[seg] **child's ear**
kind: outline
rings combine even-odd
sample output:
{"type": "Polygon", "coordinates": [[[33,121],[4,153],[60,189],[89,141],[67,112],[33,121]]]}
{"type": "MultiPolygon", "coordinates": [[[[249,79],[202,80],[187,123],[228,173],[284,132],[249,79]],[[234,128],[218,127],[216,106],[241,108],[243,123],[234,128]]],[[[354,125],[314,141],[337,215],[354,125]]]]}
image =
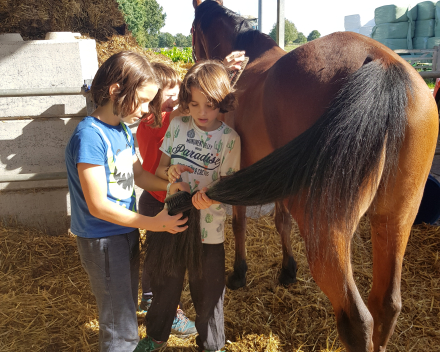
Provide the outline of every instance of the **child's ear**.
{"type": "Polygon", "coordinates": [[[114,100],[114,98],[116,94],[120,89],[120,85],[117,83],[113,83],[115,84],[110,85],[109,90],[109,94],[111,99],[114,100]]]}

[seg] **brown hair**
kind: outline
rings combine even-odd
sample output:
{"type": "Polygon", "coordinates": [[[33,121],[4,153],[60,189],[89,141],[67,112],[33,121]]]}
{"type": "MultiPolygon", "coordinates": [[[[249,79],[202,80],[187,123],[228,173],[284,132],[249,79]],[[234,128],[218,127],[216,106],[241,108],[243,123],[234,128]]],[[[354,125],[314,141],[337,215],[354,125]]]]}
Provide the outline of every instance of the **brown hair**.
{"type": "Polygon", "coordinates": [[[179,103],[182,111],[187,112],[189,111],[188,104],[192,101],[191,86],[200,89],[215,109],[220,107],[220,112],[223,113],[234,110],[235,106],[235,100],[234,89],[231,87],[229,77],[226,69],[221,62],[210,60],[205,60],[197,63],[188,71],[181,85],[179,96],[179,103]]]}
{"type": "Polygon", "coordinates": [[[165,64],[157,62],[154,62],[151,64],[157,78],[160,83],[160,87],[157,94],[154,99],[150,102],[149,107],[149,111],[153,114],[154,118],[153,122],[150,126],[154,128],[158,127],[158,128],[162,127],[162,123],[161,110],[163,102],[163,90],[168,87],[173,88],[177,85],[181,84],[180,78],[177,72],[171,67],[165,64]]]}
{"type": "Polygon", "coordinates": [[[93,80],[91,88],[91,93],[93,101],[99,106],[103,106],[110,100],[109,87],[117,82],[120,87],[113,96],[113,113],[116,115],[127,116],[137,109],[140,103],[136,92],[138,88],[142,88],[149,83],[157,84],[160,88],[160,83],[157,79],[151,64],[144,56],[130,51],[123,51],[113,55],[104,62],[97,72],[93,80]]]}

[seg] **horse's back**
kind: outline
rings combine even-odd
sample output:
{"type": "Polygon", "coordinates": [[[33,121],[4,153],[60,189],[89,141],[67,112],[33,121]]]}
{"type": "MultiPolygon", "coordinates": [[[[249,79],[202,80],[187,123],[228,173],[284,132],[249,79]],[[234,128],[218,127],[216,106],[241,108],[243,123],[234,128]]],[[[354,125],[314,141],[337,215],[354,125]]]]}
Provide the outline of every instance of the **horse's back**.
{"type": "Polygon", "coordinates": [[[376,60],[381,60],[384,65],[401,62],[411,74],[411,78],[419,86],[423,80],[415,74],[415,70],[408,64],[392,51],[381,44],[365,36],[350,32],[337,32],[310,42],[286,54],[277,61],[268,72],[265,82],[263,107],[267,130],[274,148],[278,148],[299,135],[312,126],[327,109],[349,75],[357,71],[366,63],[376,60]]]}

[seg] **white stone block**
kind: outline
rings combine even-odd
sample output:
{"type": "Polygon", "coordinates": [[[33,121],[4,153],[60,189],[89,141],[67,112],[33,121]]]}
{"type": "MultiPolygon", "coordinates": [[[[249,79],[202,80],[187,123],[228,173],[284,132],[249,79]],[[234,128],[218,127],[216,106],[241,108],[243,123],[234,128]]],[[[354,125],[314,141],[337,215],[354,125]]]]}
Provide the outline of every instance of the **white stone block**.
{"type": "Polygon", "coordinates": [[[98,68],[98,63],[95,40],[83,39],[79,40],[75,39],[71,41],[45,40],[14,42],[0,42],[0,76],[2,80],[0,87],[0,117],[63,116],[77,116],[85,113],[86,99],[80,95],[72,96],[57,95],[32,97],[32,94],[37,95],[39,91],[51,89],[56,92],[61,90],[72,89],[79,91],[85,80],[93,78],[98,68]],[[28,97],[1,97],[1,91],[12,90],[26,90],[31,92],[28,97]]]}
{"type": "Polygon", "coordinates": [[[4,33],[0,34],[0,42],[16,42],[23,41],[23,40],[22,36],[18,33],[4,33]]]}
{"type": "Polygon", "coordinates": [[[46,119],[37,119],[15,120],[0,121],[0,179],[2,175],[28,174],[32,174],[56,172],[66,172],[64,153],[68,140],[79,122],[83,118],[48,118],[46,119]]]}

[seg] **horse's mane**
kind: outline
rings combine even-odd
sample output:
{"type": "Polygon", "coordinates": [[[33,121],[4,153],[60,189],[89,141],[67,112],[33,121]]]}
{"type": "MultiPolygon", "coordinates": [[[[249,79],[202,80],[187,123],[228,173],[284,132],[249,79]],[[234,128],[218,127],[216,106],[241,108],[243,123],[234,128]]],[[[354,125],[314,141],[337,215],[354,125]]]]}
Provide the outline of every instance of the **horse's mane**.
{"type": "Polygon", "coordinates": [[[193,21],[200,23],[200,28],[204,31],[210,26],[212,19],[220,16],[224,16],[233,22],[234,26],[234,32],[239,33],[243,31],[255,31],[252,27],[248,20],[238,15],[232,11],[220,5],[215,1],[210,1],[206,0],[195,9],[195,20],[193,21]]]}
{"type": "Polygon", "coordinates": [[[223,17],[227,19],[232,23],[236,39],[232,50],[242,50],[259,38],[260,41],[262,37],[263,39],[270,40],[275,46],[276,44],[271,37],[259,31],[260,30],[253,29],[249,21],[243,17],[238,15],[234,12],[220,5],[215,1],[206,0],[196,8],[194,23],[199,23],[201,31],[206,32],[211,23],[213,18],[223,17]]]}

